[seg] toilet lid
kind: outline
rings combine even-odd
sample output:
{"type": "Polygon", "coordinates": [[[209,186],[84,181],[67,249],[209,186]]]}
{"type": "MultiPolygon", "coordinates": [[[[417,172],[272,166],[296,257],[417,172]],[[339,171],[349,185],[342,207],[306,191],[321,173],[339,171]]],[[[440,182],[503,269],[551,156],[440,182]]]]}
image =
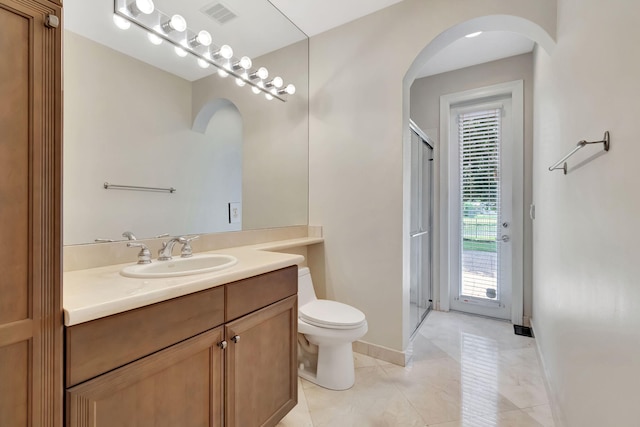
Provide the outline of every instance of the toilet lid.
{"type": "Polygon", "coordinates": [[[334,301],[326,300],[316,300],[306,304],[299,308],[299,317],[305,322],[315,326],[336,329],[352,329],[358,327],[363,324],[366,320],[364,313],[357,309],[348,305],[334,301]]]}

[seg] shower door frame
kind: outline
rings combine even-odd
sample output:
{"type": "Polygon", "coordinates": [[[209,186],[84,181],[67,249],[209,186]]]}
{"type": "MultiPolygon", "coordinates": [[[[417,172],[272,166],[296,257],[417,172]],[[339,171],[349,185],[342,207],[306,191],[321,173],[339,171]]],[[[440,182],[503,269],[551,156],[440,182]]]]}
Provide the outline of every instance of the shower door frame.
{"type": "MultiPolygon", "coordinates": [[[[429,312],[434,308],[433,302],[434,288],[433,290],[434,276],[434,258],[433,253],[435,248],[433,230],[435,208],[434,205],[434,167],[433,163],[430,164],[430,172],[428,195],[428,209],[429,211],[427,225],[423,223],[424,219],[424,201],[425,189],[423,188],[425,167],[425,146],[427,150],[431,150],[431,158],[426,161],[433,162],[435,149],[433,142],[417,125],[413,120],[410,120],[410,133],[415,134],[420,140],[419,161],[420,165],[419,170],[419,188],[418,193],[420,197],[418,209],[418,215],[420,224],[418,230],[411,230],[409,239],[410,243],[410,259],[414,257],[413,239],[420,239],[421,244],[417,254],[420,258],[417,281],[419,280],[416,305],[419,314],[417,323],[411,325],[411,334],[415,333],[429,312]],[[429,239],[429,252],[428,259],[424,259],[422,251],[423,247],[422,240],[426,238],[429,239]],[[428,277],[423,277],[424,271],[423,263],[428,262],[428,277]],[[420,305],[421,300],[425,301],[424,313],[420,313],[420,305]],[[425,285],[428,289],[428,298],[422,298],[425,289],[425,285]]],[[[413,176],[414,171],[412,166],[411,173],[413,176]]],[[[417,202],[412,198],[411,203],[417,202]]],[[[413,140],[411,151],[413,152],[413,140]]],[[[410,269],[413,275],[413,270],[410,269]]],[[[410,318],[413,323],[413,318],[410,318]]]]}

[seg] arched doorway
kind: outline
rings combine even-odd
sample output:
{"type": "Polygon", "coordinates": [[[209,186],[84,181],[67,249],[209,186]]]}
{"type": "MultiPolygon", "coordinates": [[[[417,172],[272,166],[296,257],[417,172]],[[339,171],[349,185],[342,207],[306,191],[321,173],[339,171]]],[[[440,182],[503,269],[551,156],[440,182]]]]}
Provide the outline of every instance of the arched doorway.
{"type": "MultiPolygon", "coordinates": [[[[403,82],[403,117],[405,121],[403,141],[404,165],[404,210],[412,212],[411,187],[411,136],[409,128],[409,119],[414,118],[411,114],[411,88],[421,69],[435,57],[464,36],[478,31],[491,32],[501,31],[519,34],[537,44],[538,48],[549,53],[553,50],[555,43],[549,34],[537,24],[520,17],[505,15],[494,15],[476,18],[451,27],[432,40],[418,55],[405,75],[403,82]]],[[[447,167],[450,161],[448,146],[448,131],[443,131],[441,126],[437,125],[435,131],[436,137],[434,159],[435,190],[433,224],[433,275],[435,286],[432,298],[436,309],[446,311],[450,310],[449,299],[449,285],[452,280],[451,273],[451,252],[456,249],[452,244],[451,231],[460,224],[450,221],[450,192],[447,167]]],[[[511,298],[513,303],[509,310],[511,321],[522,325],[523,313],[523,286],[521,280],[519,285],[515,286],[511,298]]],[[[412,252],[411,234],[403,235],[404,265],[410,265],[416,257],[412,252]]],[[[411,289],[411,284],[416,284],[415,269],[405,268],[403,272],[404,290],[411,289]]],[[[412,331],[411,318],[409,309],[411,298],[405,298],[404,322],[408,322],[409,326],[404,328],[406,341],[412,331]]],[[[520,262],[513,274],[522,277],[522,263],[523,255],[521,250],[518,254],[520,262]]],[[[443,120],[443,113],[437,109],[436,113],[438,123],[443,120]]],[[[522,190],[518,207],[522,210],[527,200],[522,201],[522,190]]],[[[404,221],[410,221],[410,215],[405,215],[404,221]]],[[[529,239],[525,244],[531,244],[529,239]]],[[[531,185],[529,180],[526,185],[531,185]]]]}

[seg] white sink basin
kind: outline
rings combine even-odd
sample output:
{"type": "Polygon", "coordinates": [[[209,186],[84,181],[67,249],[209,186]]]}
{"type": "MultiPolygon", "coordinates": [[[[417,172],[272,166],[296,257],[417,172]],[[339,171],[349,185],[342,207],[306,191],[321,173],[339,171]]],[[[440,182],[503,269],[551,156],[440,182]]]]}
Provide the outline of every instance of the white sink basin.
{"type": "Polygon", "coordinates": [[[154,260],[149,264],[136,264],[127,266],[121,270],[121,275],[134,278],[158,278],[175,277],[206,273],[221,270],[232,266],[237,263],[237,258],[229,255],[215,254],[204,254],[202,255],[195,255],[189,258],[184,258],[176,257],[169,261],[162,261],[154,260]]]}

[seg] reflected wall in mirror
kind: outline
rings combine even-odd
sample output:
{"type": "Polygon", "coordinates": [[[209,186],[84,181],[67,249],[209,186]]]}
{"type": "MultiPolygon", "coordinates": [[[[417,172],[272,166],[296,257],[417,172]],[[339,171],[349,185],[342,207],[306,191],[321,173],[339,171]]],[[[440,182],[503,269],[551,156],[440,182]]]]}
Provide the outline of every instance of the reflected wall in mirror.
{"type": "Polygon", "coordinates": [[[64,244],[93,243],[95,239],[123,240],[123,231],[131,231],[140,239],[167,233],[173,235],[209,233],[308,224],[308,39],[265,0],[224,0],[237,17],[223,25],[215,22],[205,13],[213,3],[204,1],[155,0],[162,12],[183,14],[191,28],[203,28],[211,33],[215,44],[230,44],[239,56],[253,56],[254,68],[266,66],[272,77],[279,75],[298,89],[286,102],[266,100],[263,95],[256,95],[247,87],[238,87],[233,80],[220,78],[213,67],[207,70],[200,68],[193,57],[179,57],[168,43],[156,47],[149,42],[143,30],[134,26],[123,32],[113,24],[113,2],[109,0],[94,1],[68,0],[65,4],[64,87],[64,244]],[[125,185],[176,188],[175,193],[103,189],[105,182],[125,185]],[[229,203],[239,203],[242,213],[241,224],[229,221],[229,203]]]}

